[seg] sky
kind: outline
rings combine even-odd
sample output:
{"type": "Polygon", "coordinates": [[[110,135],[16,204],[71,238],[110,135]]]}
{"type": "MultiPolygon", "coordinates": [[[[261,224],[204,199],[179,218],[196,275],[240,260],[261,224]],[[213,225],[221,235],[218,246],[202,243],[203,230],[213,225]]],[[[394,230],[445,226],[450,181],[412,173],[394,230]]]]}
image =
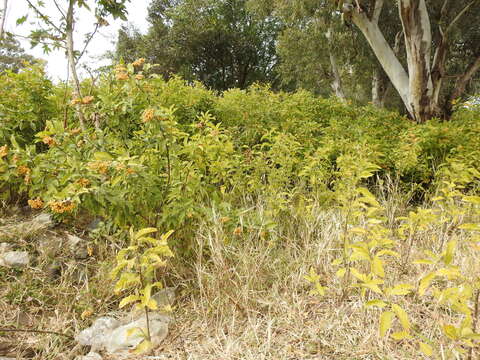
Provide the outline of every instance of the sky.
{"type": "MultiPolygon", "coordinates": [[[[109,50],[114,50],[117,33],[121,25],[127,23],[119,19],[115,20],[111,17],[107,19],[111,26],[101,28],[92,40],[88,47],[87,52],[82,59],[79,67],[81,76],[87,76],[86,72],[81,70],[81,63],[87,63],[89,67],[94,69],[107,64],[109,61],[98,59],[109,50]]],[[[32,29],[38,28],[34,21],[35,19],[32,12],[28,10],[27,2],[24,0],[9,0],[6,22],[6,30],[17,35],[27,36],[32,29]],[[30,14],[26,22],[20,25],[16,25],[16,20],[28,13],[30,14]]],[[[31,49],[29,41],[24,39],[18,38],[26,52],[38,58],[46,59],[47,63],[47,72],[52,80],[65,80],[67,76],[67,62],[64,50],[53,51],[46,55],[40,46],[31,49]]],[[[76,14],[77,21],[75,31],[75,49],[79,50],[83,49],[85,34],[91,32],[94,28],[95,18],[92,13],[85,9],[80,9],[76,14]]],[[[148,24],[146,19],[149,0],[132,0],[127,4],[128,16],[128,23],[132,23],[143,32],[147,30],[148,24]]],[[[50,16],[57,22],[59,21],[58,11],[53,0],[43,0],[45,4],[44,12],[50,16]]],[[[67,0],[57,0],[57,4],[66,8],[67,0]]],[[[94,6],[94,0],[86,0],[93,12],[94,6]]]]}

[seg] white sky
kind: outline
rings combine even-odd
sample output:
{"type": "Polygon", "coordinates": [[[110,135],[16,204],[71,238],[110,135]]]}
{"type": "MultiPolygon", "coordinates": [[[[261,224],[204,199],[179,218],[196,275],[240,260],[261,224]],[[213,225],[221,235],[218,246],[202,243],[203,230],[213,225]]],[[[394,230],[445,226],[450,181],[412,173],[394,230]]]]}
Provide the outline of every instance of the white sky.
{"type": "MultiPolygon", "coordinates": [[[[107,19],[111,26],[101,28],[90,43],[87,49],[87,53],[82,57],[81,64],[86,63],[89,67],[94,69],[107,64],[108,62],[104,60],[99,60],[98,57],[104,54],[109,50],[114,50],[114,42],[117,37],[117,32],[121,25],[126,23],[119,19],[114,21],[111,17],[107,19]]],[[[32,29],[38,28],[34,22],[35,18],[33,12],[28,10],[27,2],[24,0],[9,0],[6,24],[6,30],[18,35],[27,36],[32,29]],[[16,26],[16,20],[28,13],[30,14],[27,21],[20,25],[16,26]]],[[[36,57],[47,60],[47,72],[53,80],[66,79],[67,75],[67,61],[63,50],[53,51],[48,54],[44,54],[40,45],[30,50],[29,40],[23,40],[18,38],[26,52],[36,57]]],[[[76,15],[77,22],[75,30],[75,50],[83,50],[85,34],[94,30],[95,17],[87,9],[81,9],[76,15]]],[[[132,0],[127,4],[128,14],[128,22],[133,24],[143,32],[147,30],[148,24],[146,19],[147,13],[147,8],[150,0],[132,0]]],[[[53,0],[43,0],[45,4],[44,13],[59,21],[58,11],[54,4],[53,0]]],[[[61,7],[66,8],[67,0],[57,0],[61,7]]],[[[94,10],[94,0],[86,0],[93,12],[94,10]]],[[[36,0],[32,3],[36,4],[36,0]]]]}

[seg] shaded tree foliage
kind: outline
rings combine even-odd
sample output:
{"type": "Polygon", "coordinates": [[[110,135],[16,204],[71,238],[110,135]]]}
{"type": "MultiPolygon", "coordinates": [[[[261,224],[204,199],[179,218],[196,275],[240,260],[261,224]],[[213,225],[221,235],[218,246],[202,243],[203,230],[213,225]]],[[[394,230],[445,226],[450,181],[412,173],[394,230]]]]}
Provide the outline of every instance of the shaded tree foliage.
{"type": "Polygon", "coordinates": [[[26,54],[24,50],[20,45],[18,41],[10,35],[7,34],[4,39],[0,40],[0,73],[6,70],[10,70],[14,72],[18,72],[24,65],[26,63],[33,63],[37,61],[33,56],[26,54]]]}
{"type": "Polygon", "coordinates": [[[166,76],[176,72],[189,80],[199,80],[211,89],[223,90],[235,87],[244,88],[255,82],[269,82],[275,85],[278,79],[276,71],[278,60],[276,53],[276,39],[280,29],[280,24],[273,16],[257,17],[246,9],[246,0],[153,0],[149,8],[149,17],[150,27],[146,35],[142,35],[133,28],[123,27],[119,33],[116,56],[129,61],[136,57],[143,57],[158,65],[157,71],[166,76]]]}

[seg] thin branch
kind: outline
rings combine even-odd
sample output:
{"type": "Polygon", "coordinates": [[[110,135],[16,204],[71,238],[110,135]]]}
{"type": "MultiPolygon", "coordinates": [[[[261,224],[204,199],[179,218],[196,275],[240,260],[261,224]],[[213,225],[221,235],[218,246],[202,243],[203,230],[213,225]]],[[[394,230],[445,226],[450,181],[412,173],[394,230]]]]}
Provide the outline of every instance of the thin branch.
{"type": "Polygon", "coordinates": [[[445,34],[449,33],[450,31],[458,20],[465,14],[472,5],[478,1],[479,0],[474,0],[471,2],[460,11],[459,13],[452,21],[448,26],[445,32],[445,34]]]}
{"type": "Polygon", "coordinates": [[[58,4],[56,0],[53,0],[55,5],[60,13],[61,13],[62,17],[66,20],[66,16],[64,12],[60,6],[58,4]]]}
{"type": "Polygon", "coordinates": [[[3,40],[4,35],[5,31],[4,32],[6,18],[8,5],[8,0],[3,0],[3,9],[1,10],[0,33],[0,41],[3,40]]]}
{"type": "Polygon", "coordinates": [[[76,61],[76,64],[78,64],[78,63],[84,54],[90,42],[98,30],[101,24],[97,23],[96,22],[94,31],[90,34],[89,38],[86,40],[85,45],[79,56],[76,61]]]}
{"type": "Polygon", "coordinates": [[[21,332],[34,333],[47,334],[51,334],[60,336],[65,337],[72,340],[74,339],[74,337],[66,334],[52,331],[41,330],[31,329],[8,329],[0,328],[0,332],[21,332]]]}
{"type": "Polygon", "coordinates": [[[61,34],[64,35],[64,32],[50,20],[48,16],[44,15],[38,8],[34,6],[30,0],[26,0],[29,5],[37,14],[41,19],[51,26],[57,31],[61,34]]]}

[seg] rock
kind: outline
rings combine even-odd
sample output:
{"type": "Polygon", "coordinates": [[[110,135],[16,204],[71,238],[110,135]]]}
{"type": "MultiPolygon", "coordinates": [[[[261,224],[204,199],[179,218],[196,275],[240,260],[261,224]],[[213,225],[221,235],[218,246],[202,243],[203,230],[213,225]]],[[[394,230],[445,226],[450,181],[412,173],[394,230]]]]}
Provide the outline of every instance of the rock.
{"type": "MultiPolygon", "coordinates": [[[[105,344],[104,344],[106,352],[113,354],[120,354],[136,348],[145,338],[147,326],[145,316],[143,316],[135,321],[134,321],[118,327],[112,331],[105,344]],[[138,332],[134,330],[138,328],[138,332]]],[[[167,315],[156,313],[151,313],[149,317],[150,333],[153,346],[157,345],[167,337],[168,333],[168,326],[171,318],[167,315]]]]}
{"type": "Polygon", "coordinates": [[[46,213],[41,213],[32,219],[32,223],[33,222],[44,227],[51,227],[53,224],[52,216],[50,214],[46,213]]]}
{"type": "MultiPolygon", "coordinates": [[[[84,330],[76,336],[76,340],[83,346],[91,346],[92,351],[104,351],[108,354],[122,355],[127,354],[138,346],[145,338],[147,326],[145,315],[143,311],[134,311],[124,316],[120,321],[110,317],[103,317],[96,320],[91,327],[84,330]]],[[[168,326],[172,319],[168,313],[158,311],[149,313],[149,325],[152,345],[156,346],[162,342],[168,334],[168,326]]],[[[174,288],[166,288],[152,296],[157,302],[159,309],[171,304],[174,299],[174,288]]]]}
{"type": "Polygon", "coordinates": [[[28,252],[24,251],[8,251],[1,254],[0,255],[0,266],[13,267],[24,267],[29,265],[30,259],[28,252]]]}
{"type": "Polygon", "coordinates": [[[113,329],[114,329],[120,325],[119,321],[111,317],[102,317],[94,321],[92,326],[80,332],[75,338],[78,343],[84,346],[91,346],[92,351],[98,350],[102,350],[110,335],[113,329]]]}
{"type": "Polygon", "coordinates": [[[97,230],[103,222],[101,218],[97,217],[98,218],[94,218],[87,227],[87,229],[89,232],[97,230]]]}
{"type": "Polygon", "coordinates": [[[0,254],[2,254],[8,251],[12,250],[13,247],[12,246],[10,243],[0,243],[0,254]]]}
{"type": "Polygon", "coordinates": [[[69,248],[72,253],[73,257],[78,260],[82,260],[88,258],[89,256],[86,241],[83,239],[75,235],[69,234],[67,236],[67,240],[69,248]]]}
{"type": "Polygon", "coordinates": [[[90,351],[87,355],[82,356],[78,356],[74,359],[77,360],[101,360],[103,359],[102,356],[95,352],[90,351]]]}

